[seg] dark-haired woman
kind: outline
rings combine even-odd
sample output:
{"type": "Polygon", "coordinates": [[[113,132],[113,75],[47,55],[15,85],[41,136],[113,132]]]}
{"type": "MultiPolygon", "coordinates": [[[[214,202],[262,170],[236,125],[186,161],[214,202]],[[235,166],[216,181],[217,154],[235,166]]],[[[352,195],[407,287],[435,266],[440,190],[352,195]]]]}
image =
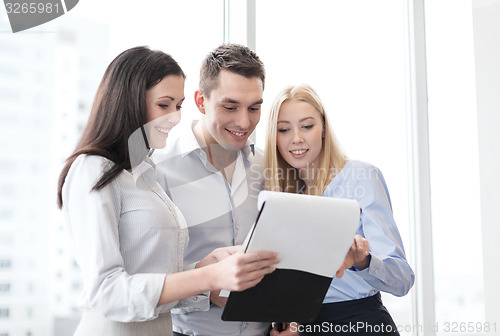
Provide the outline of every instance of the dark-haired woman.
{"type": "Polygon", "coordinates": [[[58,190],[58,205],[64,211],[77,261],[83,272],[84,288],[79,304],[85,309],[75,335],[82,336],[172,335],[170,311],[173,307],[185,304],[190,305],[204,292],[218,289],[243,290],[257,284],[263,276],[273,271],[272,265],[279,261],[273,252],[243,254],[234,247],[217,249],[195,265],[182,265],[183,255],[188,242],[188,233],[184,217],[157,183],[154,175],[155,165],[149,157],[154,149],[164,147],[170,130],[179,122],[181,105],[184,99],[184,73],[172,57],[160,51],[153,51],[146,47],[137,47],[125,51],[115,58],[107,68],[96,95],[89,119],[74,153],[69,157],[60,175],[58,190]]]}

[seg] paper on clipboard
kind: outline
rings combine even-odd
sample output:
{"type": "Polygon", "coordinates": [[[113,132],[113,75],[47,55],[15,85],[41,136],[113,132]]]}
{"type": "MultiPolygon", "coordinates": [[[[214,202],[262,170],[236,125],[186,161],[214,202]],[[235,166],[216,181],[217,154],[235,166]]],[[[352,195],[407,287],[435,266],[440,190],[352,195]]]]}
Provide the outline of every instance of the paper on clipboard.
{"type": "Polygon", "coordinates": [[[360,214],[360,208],[358,202],[354,200],[297,194],[266,191],[259,193],[258,205],[261,210],[258,218],[243,245],[247,251],[269,250],[278,252],[281,262],[275,266],[282,269],[300,270],[328,277],[333,277],[343,261],[353,241],[353,237],[359,224],[360,214]]]}
{"type": "Polygon", "coordinates": [[[259,196],[260,213],[248,237],[247,251],[265,250],[278,252],[281,262],[276,265],[277,269],[263,278],[256,286],[240,292],[231,292],[221,317],[225,321],[256,321],[260,322],[279,321],[294,321],[302,323],[310,323],[316,320],[326,293],[337,270],[344,259],[353,241],[353,237],[359,224],[360,210],[357,201],[316,196],[264,191],[259,196]]]}

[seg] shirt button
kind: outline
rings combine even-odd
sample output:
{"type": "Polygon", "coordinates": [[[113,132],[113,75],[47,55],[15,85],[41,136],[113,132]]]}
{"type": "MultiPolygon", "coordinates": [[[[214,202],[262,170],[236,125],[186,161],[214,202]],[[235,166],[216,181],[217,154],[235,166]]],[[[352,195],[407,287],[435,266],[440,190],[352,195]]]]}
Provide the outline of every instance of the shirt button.
{"type": "Polygon", "coordinates": [[[184,233],[182,231],[180,234],[180,238],[183,238],[184,237],[184,233]]]}
{"type": "Polygon", "coordinates": [[[175,212],[175,208],[172,206],[170,206],[169,209],[172,213],[175,212]]]}
{"type": "Polygon", "coordinates": [[[235,228],[237,230],[239,230],[239,225],[236,225],[235,228]]]}
{"type": "Polygon", "coordinates": [[[159,188],[155,187],[150,188],[155,192],[159,191],[158,190],[158,189],[159,188]]]}

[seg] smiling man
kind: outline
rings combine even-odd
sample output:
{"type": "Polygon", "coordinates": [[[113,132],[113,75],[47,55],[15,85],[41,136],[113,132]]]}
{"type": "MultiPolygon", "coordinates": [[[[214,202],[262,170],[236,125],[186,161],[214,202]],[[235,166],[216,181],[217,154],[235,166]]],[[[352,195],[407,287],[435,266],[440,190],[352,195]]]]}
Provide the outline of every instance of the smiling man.
{"type": "MultiPolygon", "coordinates": [[[[201,66],[199,87],[194,96],[196,105],[201,114],[200,120],[194,121],[190,128],[182,131],[176,139],[171,139],[164,150],[155,153],[155,162],[159,162],[157,171],[158,181],[167,192],[186,218],[189,231],[189,242],[183,265],[194,264],[216,248],[242,244],[257,215],[257,196],[263,185],[262,156],[248,139],[260,120],[261,108],[265,77],[264,66],[256,54],[247,47],[234,44],[223,44],[207,55],[201,66]]],[[[252,335],[265,335],[270,323],[225,322],[220,319],[227,299],[219,296],[219,292],[211,292],[180,302],[181,308],[173,311],[174,335],[213,335],[221,336],[252,335]]]]}
{"type": "Polygon", "coordinates": [[[203,115],[199,122],[194,126],[193,131],[199,144],[203,144],[210,163],[231,183],[236,161],[239,151],[248,145],[254,146],[247,143],[248,138],[254,130],[260,119],[264,80],[264,73],[260,76],[252,76],[254,71],[258,73],[258,69],[239,68],[241,74],[222,68],[215,77],[202,67],[202,78],[213,77],[216,83],[207,80],[201,81],[199,90],[195,94],[195,102],[199,110],[203,115]],[[250,77],[245,76],[245,72],[249,72],[250,77]]]}

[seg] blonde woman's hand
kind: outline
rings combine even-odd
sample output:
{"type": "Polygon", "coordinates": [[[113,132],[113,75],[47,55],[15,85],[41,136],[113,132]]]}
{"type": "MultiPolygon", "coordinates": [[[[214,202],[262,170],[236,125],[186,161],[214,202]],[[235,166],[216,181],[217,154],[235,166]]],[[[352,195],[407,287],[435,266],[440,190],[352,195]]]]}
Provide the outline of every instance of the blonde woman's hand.
{"type": "Polygon", "coordinates": [[[371,258],[368,240],[361,236],[358,234],[354,236],[354,240],[342,264],[336,274],[337,279],[343,276],[345,270],[354,267],[360,270],[366,269],[370,265],[371,258]]]}

